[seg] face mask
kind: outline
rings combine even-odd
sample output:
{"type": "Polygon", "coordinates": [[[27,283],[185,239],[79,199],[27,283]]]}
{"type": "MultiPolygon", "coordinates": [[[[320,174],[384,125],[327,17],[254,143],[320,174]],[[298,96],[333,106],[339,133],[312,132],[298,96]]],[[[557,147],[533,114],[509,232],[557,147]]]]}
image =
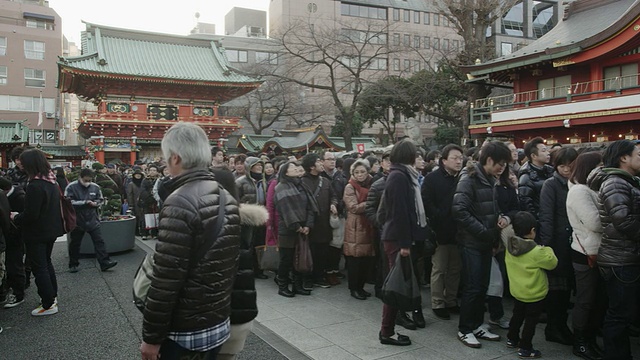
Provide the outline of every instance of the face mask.
{"type": "Polygon", "coordinates": [[[81,180],[80,183],[81,185],[85,187],[89,187],[91,183],[89,182],[85,182],[81,180]]]}

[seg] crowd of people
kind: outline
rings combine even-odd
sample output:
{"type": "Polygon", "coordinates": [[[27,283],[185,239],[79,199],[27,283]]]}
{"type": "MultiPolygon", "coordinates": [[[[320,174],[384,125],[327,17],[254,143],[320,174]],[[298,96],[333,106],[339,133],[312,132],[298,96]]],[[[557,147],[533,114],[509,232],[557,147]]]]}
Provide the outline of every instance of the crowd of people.
{"type": "MultiPolygon", "coordinates": [[[[466,149],[454,144],[427,153],[405,138],[383,153],[308,153],[300,157],[259,154],[226,155],[220,147],[209,148],[205,132],[194,124],[178,123],[168,131],[162,142],[164,160],[118,167],[114,164],[97,164],[92,167],[112,181],[124,200],[122,212],[136,215],[138,236],[158,239],[153,276],[144,313],[142,359],[154,359],[206,353],[210,358],[233,359],[242,348],[257,313],[255,279],[268,279],[271,270],[280,295],[289,298],[345,283],[352,298],[363,301],[373,296],[383,299],[384,280],[399,258],[409,257],[419,284],[430,287],[431,309],[439,319],[448,320],[459,314],[457,339],[470,348],[481,348],[481,340],[501,341],[491,327],[507,329],[506,346],[517,348],[520,358],[539,358],[542,352],[531,343],[538,323],[546,321],[545,340],[571,346],[574,355],[587,359],[631,359],[629,335],[637,335],[640,273],[640,148],[635,141],[621,140],[599,149],[556,146],[550,149],[540,137],[528,141],[520,151],[514,144],[488,140],[481,148],[466,149]],[[266,247],[278,247],[278,269],[262,269],[257,255],[266,247]],[[303,241],[309,244],[313,268],[301,272],[295,248],[303,241]],[[193,256],[206,237],[216,237],[200,258],[193,256]],[[506,317],[502,297],[513,297],[512,318],[506,317]],[[208,231],[219,215],[224,214],[224,226],[208,231]],[[374,294],[365,290],[366,283],[374,284],[374,294]],[[598,335],[603,337],[604,350],[597,343],[598,335]]],[[[104,248],[97,209],[104,201],[93,170],[81,169],[77,180],[67,184],[63,170],[54,173],[41,150],[20,148],[11,153],[15,167],[0,179],[0,252],[6,256],[6,275],[2,274],[6,309],[22,304],[32,273],[42,302],[31,315],[50,315],[58,312],[56,275],[50,259],[55,238],[64,233],[59,202],[64,194],[76,209],[78,227],[71,232],[68,248],[70,273],[79,271],[79,246],[84,233],[90,233],[102,272],[116,265],[104,248]]],[[[410,310],[383,304],[379,341],[384,345],[411,345],[410,337],[396,333],[396,325],[409,330],[426,327],[422,305],[410,310]]]]}

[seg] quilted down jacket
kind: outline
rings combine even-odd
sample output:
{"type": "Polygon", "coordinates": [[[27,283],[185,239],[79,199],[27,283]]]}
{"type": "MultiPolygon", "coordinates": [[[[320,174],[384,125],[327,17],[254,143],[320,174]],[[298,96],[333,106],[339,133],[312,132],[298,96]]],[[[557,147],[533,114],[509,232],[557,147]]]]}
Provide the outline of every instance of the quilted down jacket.
{"type": "Polygon", "coordinates": [[[531,212],[537,219],[539,216],[540,194],[545,180],[553,176],[554,170],[550,165],[545,165],[541,168],[534,166],[529,162],[527,162],[520,168],[518,176],[519,180],[518,192],[520,200],[520,206],[521,210],[531,212]]]}

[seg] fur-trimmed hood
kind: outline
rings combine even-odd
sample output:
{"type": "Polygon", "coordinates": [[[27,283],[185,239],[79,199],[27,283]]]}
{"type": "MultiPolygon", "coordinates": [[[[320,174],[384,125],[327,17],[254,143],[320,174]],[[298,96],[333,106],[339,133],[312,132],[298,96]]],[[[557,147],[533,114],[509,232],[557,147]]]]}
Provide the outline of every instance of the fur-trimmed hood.
{"type": "Polygon", "coordinates": [[[269,215],[267,210],[265,206],[261,205],[253,204],[240,204],[239,210],[241,225],[252,226],[262,226],[266,225],[269,215]]]}

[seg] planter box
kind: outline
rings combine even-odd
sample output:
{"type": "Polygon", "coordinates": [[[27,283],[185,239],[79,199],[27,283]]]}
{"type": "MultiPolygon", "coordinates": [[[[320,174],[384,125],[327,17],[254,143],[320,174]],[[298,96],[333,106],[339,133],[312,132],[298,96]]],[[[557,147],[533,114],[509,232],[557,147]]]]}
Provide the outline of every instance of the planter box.
{"type": "MultiPolygon", "coordinates": [[[[109,254],[126,251],[135,248],[135,233],[136,219],[132,216],[131,218],[118,220],[106,221],[101,221],[101,230],[104,240],[106,249],[109,254]]],[[[94,254],[95,250],[89,233],[85,233],[82,242],[80,250],[80,254],[94,254]]]]}

